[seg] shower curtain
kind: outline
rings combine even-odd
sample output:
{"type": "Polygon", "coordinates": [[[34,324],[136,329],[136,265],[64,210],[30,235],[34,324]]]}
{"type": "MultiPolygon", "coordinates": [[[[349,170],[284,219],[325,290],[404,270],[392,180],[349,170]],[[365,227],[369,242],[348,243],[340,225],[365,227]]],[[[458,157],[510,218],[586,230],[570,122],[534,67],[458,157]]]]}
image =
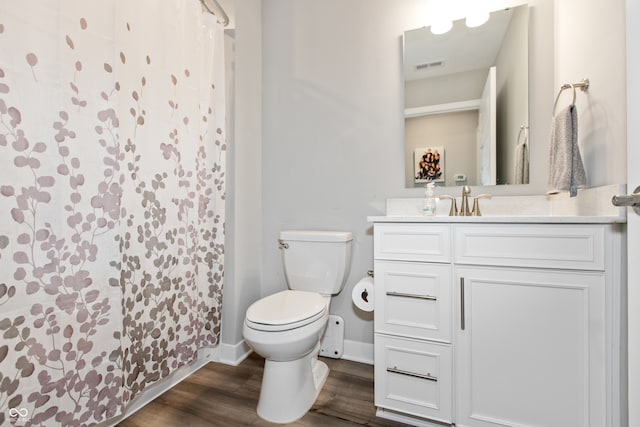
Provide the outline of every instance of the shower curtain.
{"type": "Polygon", "coordinates": [[[225,166],[223,29],[210,14],[203,12],[198,0],[133,0],[83,1],[0,0],[0,337],[0,425],[92,425],[122,413],[127,404],[144,389],[197,358],[197,349],[219,343],[223,271],[225,166]]]}

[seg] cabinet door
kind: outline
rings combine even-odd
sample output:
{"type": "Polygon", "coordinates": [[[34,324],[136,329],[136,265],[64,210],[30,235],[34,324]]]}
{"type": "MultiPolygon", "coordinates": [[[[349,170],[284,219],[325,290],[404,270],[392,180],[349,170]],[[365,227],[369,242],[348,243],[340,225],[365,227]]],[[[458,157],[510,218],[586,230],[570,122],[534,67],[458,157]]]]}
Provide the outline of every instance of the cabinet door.
{"type": "Polygon", "coordinates": [[[456,395],[457,399],[456,426],[534,426],[539,427],[606,426],[605,341],[605,292],[603,273],[593,272],[458,267],[455,276],[459,287],[455,293],[455,332],[457,384],[456,395]]]}
{"type": "Polygon", "coordinates": [[[375,260],[374,264],[375,274],[375,316],[374,321],[375,331],[390,334],[396,334],[410,337],[451,342],[451,325],[452,309],[451,286],[451,265],[445,264],[387,261],[375,260]]]}

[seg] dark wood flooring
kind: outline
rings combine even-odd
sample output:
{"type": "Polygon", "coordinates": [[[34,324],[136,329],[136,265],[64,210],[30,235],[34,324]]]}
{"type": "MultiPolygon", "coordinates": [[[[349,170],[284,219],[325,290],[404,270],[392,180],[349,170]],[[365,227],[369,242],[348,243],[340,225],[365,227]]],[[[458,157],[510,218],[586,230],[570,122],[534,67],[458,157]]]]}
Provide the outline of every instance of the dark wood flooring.
{"type": "MultiPolygon", "coordinates": [[[[179,427],[219,426],[224,427],[247,426],[273,426],[278,425],[262,420],[256,413],[264,360],[254,353],[237,367],[211,362],[119,424],[122,427],[179,427]]],[[[302,419],[287,425],[292,426],[365,426],[380,427],[405,426],[403,424],[376,417],[373,401],[373,366],[339,359],[321,358],[331,369],[328,379],[312,409],[302,419]]]]}

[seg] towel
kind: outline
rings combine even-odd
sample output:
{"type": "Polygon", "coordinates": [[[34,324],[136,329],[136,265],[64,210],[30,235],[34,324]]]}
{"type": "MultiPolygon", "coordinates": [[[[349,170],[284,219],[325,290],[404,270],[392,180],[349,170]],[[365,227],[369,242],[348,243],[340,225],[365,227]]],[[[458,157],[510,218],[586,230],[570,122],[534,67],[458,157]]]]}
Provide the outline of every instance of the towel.
{"type": "Polygon", "coordinates": [[[552,124],[550,146],[550,157],[548,191],[547,194],[554,194],[563,191],[569,191],[571,197],[576,197],[578,188],[584,188],[586,184],[586,176],[578,145],[577,130],[577,114],[575,105],[570,105],[559,112],[553,117],[552,124]]]}
{"type": "Polygon", "coordinates": [[[515,184],[529,184],[529,163],[528,146],[527,141],[520,143],[516,146],[515,163],[515,184]]]}

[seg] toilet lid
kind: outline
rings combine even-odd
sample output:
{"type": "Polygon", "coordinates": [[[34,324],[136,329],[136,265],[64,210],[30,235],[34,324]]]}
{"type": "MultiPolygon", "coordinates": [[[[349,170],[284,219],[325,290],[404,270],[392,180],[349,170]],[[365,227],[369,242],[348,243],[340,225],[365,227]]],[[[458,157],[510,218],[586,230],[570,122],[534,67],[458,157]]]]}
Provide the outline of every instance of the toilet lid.
{"type": "Polygon", "coordinates": [[[247,309],[246,316],[246,321],[252,328],[264,330],[283,330],[303,326],[314,321],[323,315],[326,305],[326,301],[320,294],[313,292],[289,290],[285,290],[268,296],[255,302],[247,309]]]}

